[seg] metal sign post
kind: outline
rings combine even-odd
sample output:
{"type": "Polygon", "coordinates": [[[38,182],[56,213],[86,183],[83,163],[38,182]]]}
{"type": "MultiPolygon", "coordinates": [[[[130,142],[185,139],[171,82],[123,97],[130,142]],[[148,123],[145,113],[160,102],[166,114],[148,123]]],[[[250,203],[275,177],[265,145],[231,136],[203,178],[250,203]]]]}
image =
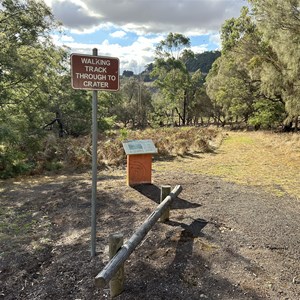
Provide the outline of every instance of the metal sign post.
{"type": "Polygon", "coordinates": [[[91,255],[92,257],[96,255],[96,210],[97,188],[97,143],[98,137],[97,126],[98,128],[97,116],[98,104],[97,106],[98,90],[115,91],[119,91],[119,59],[117,58],[102,56],[98,56],[98,51],[95,47],[93,50],[93,55],[71,54],[71,84],[74,89],[87,90],[93,90],[92,107],[92,187],[91,210],[91,255]]]}
{"type": "MultiPolygon", "coordinates": [[[[97,129],[98,125],[97,118],[97,110],[98,106],[97,104],[98,92],[97,90],[93,90],[92,105],[92,188],[91,211],[91,255],[92,257],[96,255],[96,208],[97,186],[97,136],[98,134],[97,129]]],[[[93,50],[93,55],[96,56],[98,55],[97,50],[95,47],[93,50]]]]}

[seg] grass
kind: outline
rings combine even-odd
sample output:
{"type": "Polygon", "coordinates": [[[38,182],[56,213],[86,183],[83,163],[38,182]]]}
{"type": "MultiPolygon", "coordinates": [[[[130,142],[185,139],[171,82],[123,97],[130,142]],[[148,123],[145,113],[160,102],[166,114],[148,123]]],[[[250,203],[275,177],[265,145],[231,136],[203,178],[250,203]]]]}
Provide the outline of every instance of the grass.
{"type": "MultiPolygon", "coordinates": [[[[278,196],[287,194],[300,198],[300,134],[279,134],[268,132],[225,132],[215,128],[205,128],[186,127],[182,128],[169,128],[149,129],[142,131],[133,131],[125,129],[111,132],[99,138],[98,149],[98,165],[103,165],[115,167],[121,165],[125,166],[126,158],[121,142],[127,139],[152,139],[160,152],[154,157],[154,170],[159,171],[172,170],[216,176],[220,177],[227,181],[245,185],[258,186],[278,196]]],[[[61,172],[70,169],[91,168],[91,137],[61,139],[49,136],[50,141],[45,141],[45,147],[39,158],[37,174],[43,174],[44,170],[55,170],[61,168],[61,172]]]]}
{"type": "MultiPolygon", "coordinates": [[[[124,165],[126,161],[126,156],[122,145],[122,141],[129,140],[152,139],[159,152],[158,155],[161,157],[167,157],[181,155],[185,155],[192,152],[206,152],[213,151],[221,139],[220,129],[212,128],[183,127],[185,128],[164,128],[140,130],[135,131],[123,129],[116,131],[112,131],[103,135],[99,135],[97,156],[99,165],[114,166],[124,165]]],[[[91,163],[91,157],[92,153],[91,146],[91,138],[88,137],[60,139],[50,134],[48,138],[45,142],[44,149],[39,154],[37,165],[37,173],[42,174],[44,170],[51,171],[63,170],[65,168],[76,168],[89,167],[91,163]]]]}
{"type": "Polygon", "coordinates": [[[201,154],[200,159],[185,157],[177,159],[176,163],[158,162],[155,167],[158,171],[168,168],[175,170],[184,170],[187,172],[218,176],[227,181],[245,185],[258,186],[278,196],[282,196],[287,193],[300,199],[300,134],[280,134],[264,132],[229,132],[218,150],[213,153],[209,153],[201,154]]]}
{"type": "MultiPolygon", "coordinates": [[[[2,206],[1,202],[0,213],[0,239],[1,243],[5,244],[5,248],[13,249],[16,245],[17,241],[20,239],[28,239],[28,245],[30,240],[37,225],[38,221],[32,218],[30,212],[19,211],[11,206],[2,206]]],[[[5,254],[4,248],[0,252],[0,258],[5,254]]]]}

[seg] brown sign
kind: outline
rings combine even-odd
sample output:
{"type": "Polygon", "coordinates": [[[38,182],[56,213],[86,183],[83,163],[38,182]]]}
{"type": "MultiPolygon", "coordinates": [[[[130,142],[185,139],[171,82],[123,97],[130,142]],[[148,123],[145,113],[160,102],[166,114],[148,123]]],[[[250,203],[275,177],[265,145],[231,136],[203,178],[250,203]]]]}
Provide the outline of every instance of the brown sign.
{"type": "Polygon", "coordinates": [[[73,89],[92,90],[96,90],[119,91],[119,60],[118,58],[99,56],[86,55],[76,54],[71,54],[71,81],[73,89]]]}

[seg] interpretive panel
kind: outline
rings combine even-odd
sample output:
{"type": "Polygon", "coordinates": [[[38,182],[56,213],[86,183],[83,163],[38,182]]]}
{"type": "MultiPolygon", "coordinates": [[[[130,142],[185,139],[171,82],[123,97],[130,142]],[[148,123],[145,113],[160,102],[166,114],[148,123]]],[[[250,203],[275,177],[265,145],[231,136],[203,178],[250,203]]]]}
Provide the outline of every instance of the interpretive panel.
{"type": "Polygon", "coordinates": [[[152,154],[157,153],[157,149],[154,144],[152,140],[148,139],[150,140],[129,140],[122,142],[126,155],[141,154],[152,154]]]}

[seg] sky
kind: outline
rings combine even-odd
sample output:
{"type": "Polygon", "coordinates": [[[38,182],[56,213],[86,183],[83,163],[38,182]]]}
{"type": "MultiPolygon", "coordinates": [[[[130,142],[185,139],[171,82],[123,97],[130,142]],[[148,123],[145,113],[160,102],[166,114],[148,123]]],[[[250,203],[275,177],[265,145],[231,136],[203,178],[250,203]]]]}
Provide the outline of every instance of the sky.
{"type": "Polygon", "coordinates": [[[52,37],[57,45],[65,45],[71,49],[71,53],[92,54],[92,49],[97,47],[99,56],[117,57],[120,61],[120,71],[129,70],[137,74],[143,71],[146,65],[154,61],[155,51],[155,46],[166,37],[169,32],[180,33],[190,38],[192,51],[196,53],[220,49],[220,29],[226,19],[239,16],[241,7],[247,5],[246,0],[43,0],[51,9],[56,19],[62,23],[64,35],[53,33],[52,37]]]}

